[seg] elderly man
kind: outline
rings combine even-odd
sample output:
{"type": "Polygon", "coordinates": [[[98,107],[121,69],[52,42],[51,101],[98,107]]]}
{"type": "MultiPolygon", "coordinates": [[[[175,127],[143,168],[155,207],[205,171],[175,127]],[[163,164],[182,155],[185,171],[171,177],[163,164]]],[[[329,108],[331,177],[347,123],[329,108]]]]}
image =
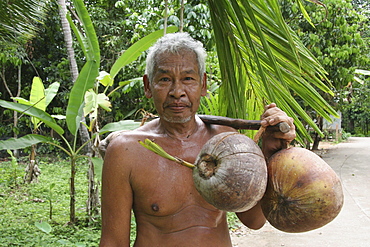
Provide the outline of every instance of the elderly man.
{"type": "MultiPolygon", "coordinates": [[[[141,146],[138,141],[148,139],[153,140],[171,154],[193,163],[203,144],[213,136],[222,132],[235,130],[227,126],[205,124],[196,115],[201,97],[206,95],[205,52],[201,43],[194,40],[186,33],[166,34],[149,50],[146,73],[143,78],[146,97],[153,99],[159,118],[133,131],[123,133],[112,140],[107,148],[104,163],[102,197],[102,233],[100,246],[130,246],[131,209],[136,217],[136,238],[134,246],[206,246],[219,247],[232,246],[228,228],[226,214],[206,202],[197,191],[193,184],[192,170],[162,158],[141,146]]],[[[263,151],[267,158],[295,138],[295,130],[292,119],[273,104],[269,104],[262,116],[262,126],[274,125],[283,121],[291,125],[291,132],[285,133],[267,131],[263,138],[263,151]]],[[[266,220],[259,204],[249,210],[236,215],[248,228],[257,229],[263,226],[266,220]]]]}

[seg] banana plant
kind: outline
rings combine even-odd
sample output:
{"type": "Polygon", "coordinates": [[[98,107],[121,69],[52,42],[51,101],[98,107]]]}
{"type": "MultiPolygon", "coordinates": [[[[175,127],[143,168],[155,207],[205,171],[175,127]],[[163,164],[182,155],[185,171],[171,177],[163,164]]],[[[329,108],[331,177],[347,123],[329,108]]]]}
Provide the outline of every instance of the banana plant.
{"type": "MultiPolygon", "coordinates": [[[[42,80],[38,77],[34,77],[32,82],[30,96],[29,100],[25,99],[21,97],[12,97],[12,99],[19,103],[21,103],[25,105],[32,106],[43,111],[45,111],[47,107],[56,95],[60,86],[59,82],[52,83],[49,87],[45,89],[42,80]]],[[[26,169],[25,182],[29,183],[33,182],[35,172],[33,172],[37,169],[36,160],[36,144],[31,146],[30,161],[26,169]]],[[[32,133],[37,134],[39,126],[43,123],[35,117],[31,117],[32,133]]]]}

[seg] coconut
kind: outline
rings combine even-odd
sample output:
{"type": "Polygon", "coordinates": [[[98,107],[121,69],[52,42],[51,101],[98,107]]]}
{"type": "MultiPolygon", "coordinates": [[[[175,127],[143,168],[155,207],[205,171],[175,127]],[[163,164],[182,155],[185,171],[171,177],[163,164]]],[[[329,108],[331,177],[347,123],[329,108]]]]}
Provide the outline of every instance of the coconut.
{"type": "Polygon", "coordinates": [[[263,197],[267,183],[267,168],[264,156],[258,145],[251,139],[245,135],[234,132],[224,132],[213,137],[205,143],[197,157],[193,171],[193,178],[195,186],[198,191],[206,201],[221,210],[233,212],[240,212],[245,211],[253,207],[263,197]]]}
{"type": "Polygon", "coordinates": [[[296,147],[292,147],[280,151],[274,154],[268,161],[268,182],[266,192],[261,201],[261,205],[264,215],[272,226],[284,232],[304,232],[319,228],[325,225],[334,219],[339,213],[343,205],[343,193],[341,183],[339,178],[332,168],[322,159],[314,153],[306,149],[296,147]]]}
{"type": "Polygon", "coordinates": [[[164,151],[161,147],[148,139],[144,142],[138,141],[141,145],[163,157],[193,169],[193,181],[196,188],[202,197],[210,204],[221,210],[232,212],[242,212],[250,209],[260,201],[266,189],[267,183],[267,168],[264,156],[258,145],[251,139],[245,135],[234,132],[224,132],[214,136],[205,143],[198,155],[194,164],[192,164],[177,157],[172,156],[164,151]]]}

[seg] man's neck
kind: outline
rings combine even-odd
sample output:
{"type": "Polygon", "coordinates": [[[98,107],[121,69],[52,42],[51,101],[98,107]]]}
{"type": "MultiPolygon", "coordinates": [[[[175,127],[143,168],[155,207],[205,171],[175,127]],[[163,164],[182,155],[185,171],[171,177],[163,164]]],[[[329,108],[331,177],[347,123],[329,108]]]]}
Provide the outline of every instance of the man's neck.
{"type": "Polygon", "coordinates": [[[166,121],[162,119],[160,119],[160,126],[163,131],[164,134],[171,138],[183,141],[188,139],[194,135],[199,129],[201,123],[198,122],[202,120],[195,118],[197,117],[192,117],[190,120],[184,123],[174,123],[166,121]]]}

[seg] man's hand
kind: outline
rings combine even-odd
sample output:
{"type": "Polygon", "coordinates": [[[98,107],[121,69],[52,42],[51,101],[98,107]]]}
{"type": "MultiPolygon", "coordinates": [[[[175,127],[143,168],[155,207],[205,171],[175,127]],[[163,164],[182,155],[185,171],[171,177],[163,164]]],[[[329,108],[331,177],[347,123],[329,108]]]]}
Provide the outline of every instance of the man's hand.
{"type": "Polygon", "coordinates": [[[277,124],[281,122],[286,122],[290,127],[290,131],[286,133],[282,133],[281,131],[274,131],[273,129],[267,128],[262,138],[263,142],[262,143],[262,150],[266,158],[267,159],[276,152],[282,149],[287,148],[290,142],[295,139],[296,136],[294,122],[293,118],[289,117],[286,113],[277,107],[275,103],[271,103],[265,107],[265,111],[261,117],[261,124],[263,127],[272,126],[277,124]]]}

